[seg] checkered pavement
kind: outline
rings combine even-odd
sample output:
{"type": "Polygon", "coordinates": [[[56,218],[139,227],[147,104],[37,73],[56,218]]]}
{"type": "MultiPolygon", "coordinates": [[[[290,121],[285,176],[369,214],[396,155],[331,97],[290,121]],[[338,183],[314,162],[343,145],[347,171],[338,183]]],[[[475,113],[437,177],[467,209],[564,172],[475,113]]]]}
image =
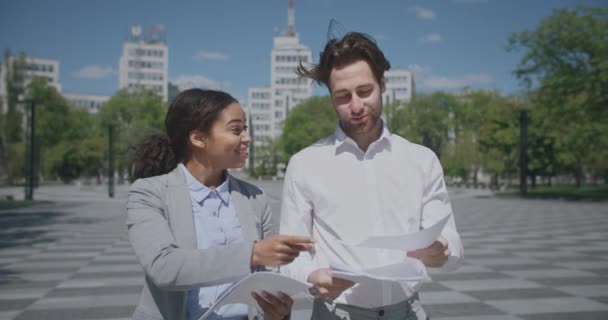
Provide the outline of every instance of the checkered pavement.
{"type": "MultiPolygon", "coordinates": [[[[608,319],[608,204],[596,203],[466,197],[454,190],[453,203],[457,222],[465,247],[465,263],[459,271],[448,273],[432,272],[433,283],[425,285],[421,291],[422,304],[433,320],[479,320],[608,319]]],[[[124,199],[102,202],[73,202],[0,212],[0,319],[128,319],[136,304],[143,281],[143,275],[128,242],[124,225],[124,199]]],[[[309,301],[297,301],[293,319],[309,318],[309,301]]]]}

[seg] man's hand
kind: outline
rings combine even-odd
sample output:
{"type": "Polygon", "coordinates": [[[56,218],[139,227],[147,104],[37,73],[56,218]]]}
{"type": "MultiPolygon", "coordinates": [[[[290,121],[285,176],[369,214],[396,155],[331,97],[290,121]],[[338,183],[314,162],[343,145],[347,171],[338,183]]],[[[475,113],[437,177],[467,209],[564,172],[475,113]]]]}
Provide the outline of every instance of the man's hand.
{"type": "Polygon", "coordinates": [[[333,300],[339,296],[343,291],[353,286],[354,284],[353,282],[348,280],[337,278],[332,277],[330,272],[328,268],[322,268],[314,271],[309,275],[307,281],[315,286],[309,290],[313,296],[327,300],[333,300]]]}
{"type": "Polygon", "coordinates": [[[432,267],[436,268],[441,267],[447,262],[448,258],[448,246],[447,242],[448,241],[441,237],[428,247],[426,248],[408,252],[407,255],[408,257],[415,258],[421,261],[424,265],[428,267],[432,267]]]}
{"type": "Polygon", "coordinates": [[[274,235],[265,239],[255,242],[253,248],[253,252],[251,260],[251,266],[266,266],[271,267],[283,265],[291,262],[298,256],[300,251],[310,251],[314,246],[314,241],[311,237],[301,236],[274,235]]]}
{"type": "Polygon", "coordinates": [[[284,293],[280,291],[276,296],[269,293],[263,290],[261,294],[254,292],[251,293],[252,297],[257,301],[258,305],[262,308],[264,315],[264,319],[269,320],[281,320],[286,318],[290,313],[294,302],[292,298],[284,293]]]}

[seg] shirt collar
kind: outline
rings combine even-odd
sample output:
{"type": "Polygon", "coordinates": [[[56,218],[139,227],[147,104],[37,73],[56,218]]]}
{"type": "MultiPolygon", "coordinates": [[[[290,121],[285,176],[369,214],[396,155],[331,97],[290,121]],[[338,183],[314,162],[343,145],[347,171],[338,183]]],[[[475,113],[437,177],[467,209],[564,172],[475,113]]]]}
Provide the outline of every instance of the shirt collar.
{"type": "MultiPolygon", "coordinates": [[[[345,144],[348,144],[357,148],[358,149],[357,143],[350,137],[346,135],[339,122],[338,123],[334,132],[335,140],[336,149],[345,144]]],[[[381,120],[381,124],[382,128],[381,134],[379,138],[370,144],[370,147],[376,144],[381,141],[386,141],[390,147],[391,135],[392,135],[390,131],[383,120],[381,120]]]]}
{"type": "Polygon", "coordinates": [[[215,192],[224,204],[228,205],[230,200],[229,189],[229,181],[228,174],[224,173],[225,178],[223,183],[219,186],[213,190],[207,187],[194,177],[182,163],[178,165],[186,177],[186,183],[193,199],[199,204],[208,197],[214,192],[215,192]]]}

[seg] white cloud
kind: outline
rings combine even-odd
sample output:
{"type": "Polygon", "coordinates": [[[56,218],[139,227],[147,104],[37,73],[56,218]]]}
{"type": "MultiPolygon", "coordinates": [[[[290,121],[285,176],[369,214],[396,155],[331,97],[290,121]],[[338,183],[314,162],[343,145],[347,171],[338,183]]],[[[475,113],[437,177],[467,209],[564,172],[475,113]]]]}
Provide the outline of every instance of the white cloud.
{"type": "Polygon", "coordinates": [[[456,3],[469,4],[477,4],[484,3],[488,2],[488,0],[452,0],[456,3]]]}
{"type": "Polygon", "coordinates": [[[118,73],[111,67],[105,66],[90,65],[92,66],[86,66],[76,71],[71,73],[72,77],[87,79],[100,79],[116,75],[118,73]]]}
{"type": "Polygon", "coordinates": [[[418,41],[420,43],[438,43],[442,41],[442,38],[440,34],[436,33],[432,33],[419,38],[418,41]]]}
{"type": "Polygon", "coordinates": [[[476,84],[486,84],[493,83],[494,79],[490,76],[485,74],[466,74],[462,76],[453,77],[437,76],[431,75],[422,79],[422,87],[428,88],[439,89],[450,89],[461,88],[467,86],[472,86],[476,84]]]}
{"type": "Polygon", "coordinates": [[[376,40],[383,40],[387,39],[386,35],[382,33],[378,33],[374,35],[373,34],[373,38],[376,40]]]}
{"type": "Polygon", "coordinates": [[[231,86],[230,82],[226,82],[218,81],[199,75],[181,75],[174,78],[171,82],[177,86],[180,91],[193,88],[200,88],[220,90],[226,90],[231,86]]]}
{"type": "Polygon", "coordinates": [[[479,73],[475,74],[471,73],[460,76],[448,77],[433,74],[431,66],[427,66],[412,64],[407,67],[413,74],[417,86],[418,86],[422,89],[430,89],[437,90],[442,89],[447,90],[454,89],[458,89],[469,86],[480,85],[494,83],[495,80],[490,75],[479,73]]]}
{"type": "Polygon", "coordinates": [[[408,66],[408,69],[413,72],[416,76],[428,74],[432,71],[431,67],[427,66],[421,66],[416,64],[412,64],[408,66]]]}
{"type": "Polygon", "coordinates": [[[215,52],[203,50],[202,50],[195,54],[194,59],[197,60],[227,60],[228,56],[223,53],[219,52],[215,52]]]}
{"type": "Polygon", "coordinates": [[[436,15],[434,11],[430,10],[430,9],[419,6],[411,6],[409,9],[410,12],[414,12],[417,17],[421,19],[425,19],[429,20],[431,19],[435,19],[436,15]]]}

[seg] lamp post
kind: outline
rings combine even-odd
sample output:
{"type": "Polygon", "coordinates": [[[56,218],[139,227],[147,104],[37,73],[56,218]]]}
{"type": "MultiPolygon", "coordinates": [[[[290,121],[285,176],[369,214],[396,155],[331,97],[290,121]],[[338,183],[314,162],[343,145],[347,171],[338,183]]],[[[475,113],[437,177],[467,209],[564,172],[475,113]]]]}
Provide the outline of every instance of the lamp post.
{"type": "Polygon", "coordinates": [[[108,145],[109,143],[108,150],[108,195],[110,198],[114,198],[114,155],[113,157],[114,151],[114,139],[115,141],[114,134],[114,125],[110,124],[108,127],[108,145]]]}
{"type": "Polygon", "coordinates": [[[29,201],[33,200],[36,170],[35,165],[35,115],[35,101],[31,99],[19,99],[19,102],[23,103],[26,110],[26,159],[26,179],[24,187],[24,199],[29,201]]]}
{"type": "Polygon", "coordinates": [[[521,110],[519,122],[520,126],[520,159],[519,163],[520,167],[520,192],[522,196],[527,196],[527,136],[528,116],[526,110],[521,110]]]}

